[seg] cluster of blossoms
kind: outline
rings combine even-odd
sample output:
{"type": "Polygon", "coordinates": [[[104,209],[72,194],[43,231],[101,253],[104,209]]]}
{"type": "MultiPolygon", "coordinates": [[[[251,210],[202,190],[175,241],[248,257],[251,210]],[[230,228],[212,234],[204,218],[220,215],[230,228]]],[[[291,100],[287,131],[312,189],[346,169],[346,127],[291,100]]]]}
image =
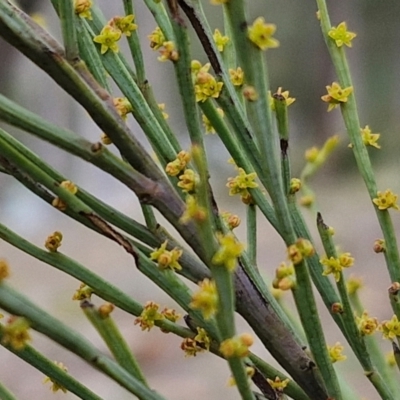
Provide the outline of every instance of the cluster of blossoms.
{"type": "Polygon", "coordinates": [[[400,337],[400,321],[398,321],[398,319],[396,315],[392,315],[394,316],[389,320],[384,321],[380,324],[379,329],[382,333],[384,338],[394,341],[397,337],[400,337]]]}
{"type": "Polygon", "coordinates": [[[182,341],[181,345],[181,349],[185,352],[185,356],[194,356],[198,353],[206,351],[209,351],[211,343],[211,339],[203,328],[198,327],[196,336],[193,338],[186,338],[182,341]]]}
{"type": "MultiPolygon", "coordinates": [[[[78,189],[76,185],[72,182],[67,180],[60,183],[60,187],[67,190],[69,192],[74,195],[78,192],[78,189]]],[[[62,211],[66,210],[67,206],[65,202],[61,199],[59,197],[55,197],[52,202],[52,205],[56,208],[62,211]]]]}
{"type": "Polygon", "coordinates": [[[222,355],[226,358],[230,358],[237,357],[242,358],[246,357],[249,353],[249,348],[254,342],[252,335],[247,333],[227,339],[221,342],[219,349],[222,355]]]}
{"type": "Polygon", "coordinates": [[[279,101],[284,101],[287,107],[294,103],[297,99],[295,98],[290,97],[290,93],[288,90],[284,91],[282,91],[282,87],[279,87],[276,92],[275,92],[272,96],[270,91],[268,92],[270,103],[271,108],[274,112],[275,110],[275,104],[274,99],[281,100],[279,101]]]}
{"type": "Polygon", "coordinates": [[[315,250],[312,244],[309,240],[303,238],[299,238],[294,244],[290,245],[287,249],[288,254],[288,258],[294,266],[303,261],[304,258],[310,257],[315,254],[315,250]]]}
{"type": "Polygon", "coordinates": [[[223,82],[217,82],[214,76],[208,72],[210,68],[210,63],[207,63],[203,66],[198,60],[193,60],[191,64],[192,77],[195,89],[196,102],[203,102],[210,98],[218,98],[223,86],[223,82]]]}
{"type": "Polygon", "coordinates": [[[25,318],[16,316],[11,316],[8,320],[6,324],[2,326],[3,332],[3,336],[1,342],[4,345],[9,346],[16,350],[22,350],[31,339],[29,332],[30,327],[29,323],[25,318]]]}
{"type": "Polygon", "coordinates": [[[263,17],[258,17],[253,23],[252,25],[248,27],[248,36],[249,40],[261,50],[266,50],[269,48],[275,48],[279,46],[279,42],[271,36],[276,32],[276,26],[273,24],[267,24],[263,17]]]}
{"type": "Polygon", "coordinates": [[[172,322],[176,322],[181,316],[175,310],[166,308],[160,312],[158,311],[160,306],[154,302],[150,301],[146,303],[140,316],[135,319],[134,323],[135,325],[139,324],[139,325],[143,331],[147,329],[149,332],[154,326],[156,321],[166,319],[172,322]]]}
{"type": "Polygon", "coordinates": [[[252,197],[248,190],[249,189],[257,188],[259,186],[255,180],[257,178],[257,174],[254,172],[247,174],[243,168],[237,168],[238,172],[237,176],[233,178],[229,178],[226,186],[229,188],[229,195],[232,196],[236,195],[240,195],[242,200],[246,204],[251,204],[253,201],[252,197]]]}
{"type": "Polygon", "coordinates": [[[72,298],[72,300],[76,300],[80,301],[85,300],[90,300],[91,297],[94,292],[92,288],[91,288],[87,285],[85,283],[81,283],[79,287],[75,292],[72,298]]]}
{"type": "Polygon", "coordinates": [[[217,237],[220,247],[212,258],[212,262],[218,265],[224,265],[227,270],[231,272],[235,270],[237,263],[237,258],[240,256],[244,249],[243,245],[237,241],[233,234],[229,234],[225,235],[219,234],[217,237]]]}
{"type": "Polygon", "coordinates": [[[90,20],[92,20],[91,10],[92,4],[93,6],[92,0],[75,0],[74,3],[74,10],[77,15],[82,18],[86,18],[90,20]]]}
{"type": "Polygon", "coordinates": [[[101,54],[105,54],[109,49],[116,53],[119,51],[118,41],[120,40],[123,34],[128,37],[137,29],[137,25],[133,22],[136,17],[132,14],[123,17],[117,16],[111,19],[102,29],[99,35],[98,35],[93,38],[93,42],[101,44],[101,54]]]}
{"type": "Polygon", "coordinates": [[[213,38],[219,52],[223,52],[225,46],[229,41],[230,40],[228,36],[222,35],[222,33],[217,29],[215,29],[213,36],[213,38]]]}
{"type": "Polygon", "coordinates": [[[172,250],[167,250],[168,241],[166,240],[161,246],[153,251],[150,255],[150,259],[156,261],[160,269],[164,269],[181,270],[182,268],[178,261],[181,256],[182,256],[183,252],[181,249],[175,248],[172,250]]]}
{"type": "Polygon", "coordinates": [[[215,282],[206,278],[201,282],[199,284],[199,290],[192,295],[192,300],[190,304],[191,308],[200,310],[202,312],[204,319],[209,319],[216,313],[218,306],[218,295],[216,287],[215,282]]]}
{"type": "Polygon", "coordinates": [[[272,282],[272,287],[275,289],[279,289],[284,291],[292,289],[296,283],[295,272],[293,263],[286,264],[285,262],[282,262],[276,270],[275,277],[272,282]]]}
{"type": "Polygon", "coordinates": [[[347,359],[348,358],[344,355],[342,353],[344,349],[344,347],[338,342],[336,342],[335,345],[331,346],[328,345],[327,348],[328,348],[328,352],[331,362],[334,363],[339,361],[343,361],[347,359]]]}
{"type": "Polygon", "coordinates": [[[360,317],[356,317],[356,320],[357,326],[361,334],[364,336],[372,335],[378,328],[379,326],[378,320],[374,317],[369,316],[367,311],[364,311],[360,317]]]}
{"type": "Polygon", "coordinates": [[[324,277],[332,273],[337,283],[340,279],[341,273],[344,268],[348,268],[354,265],[354,259],[350,253],[346,252],[339,255],[339,257],[328,257],[330,258],[325,257],[320,260],[321,264],[325,266],[323,273],[324,277]]]}
{"type": "Polygon", "coordinates": [[[57,252],[58,249],[61,245],[62,240],[63,236],[61,232],[57,231],[52,234],[48,236],[45,242],[45,248],[51,252],[57,252]]]}
{"type": "Polygon", "coordinates": [[[172,161],[167,164],[165,169],[166,173],[170,176],[176,176],[180,174],[186,167],[190,161],[191,157],[190,153],[185,151],[180,151],[177,155],[176,159],[172,161]]]}
{"type": "MultiPolygon", "coordinates": [[[[59,383],[53,379],[49,377],[46,376],[43,381],[44,384],[51,382],[52,386],[51,387],[52,392],[54,393],[59,391],[59,390],[63,392],[63,393],[67,393],[67,389],[59,383]]],[[[54,364],[64,372],[68,372],[68,370],[66,366],[61,362],[54,361],[54,364]]]]}
{"type": "Polygon", "coordinates": [[[349,97],[353,91],[353,87],[351,86],[343,88],[337,82],[333,82],[331,86],[326,86],[328,94],[321,96],[321,99],[325,102],[329,104],[328,108],[328,112],[334,109],[342,104],[347,103],[349,97]]]}
{"type": "Polygon", "coordinates": [[[288,378],[283,380],[279,377],[278,376],[273,380],[267,378],[267,381],[272,388],[278,393],[283,393],[284,390],[289,383],[290,381],[288,378]]]}
{"type": "Polygon", "coordinates": [[[150,46],[154,51],[159,50],[160,55],[158,58],[159,61],[177,61],[179,58],[179,53],[175,48],[175,44],[171,41],[167,41],[162,31],[159,27],[156,27],[154,31],[147,37],[150,41],[150,46]]]}

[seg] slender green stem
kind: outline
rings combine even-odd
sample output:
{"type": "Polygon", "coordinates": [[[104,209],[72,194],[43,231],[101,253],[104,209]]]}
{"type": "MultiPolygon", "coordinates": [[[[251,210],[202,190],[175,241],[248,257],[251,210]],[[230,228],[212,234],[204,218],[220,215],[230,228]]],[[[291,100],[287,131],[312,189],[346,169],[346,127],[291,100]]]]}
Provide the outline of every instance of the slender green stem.
{"type": "Polygon", "coordinates": [[[72,61],[79,57],[78,41],[77,37],[77,33],[75,23],[76,18],[74,8],[74,0],[65,0],[60,2],[60,19],[65,50],[67,59],[72,61]]]}
{"type": "Polygon", "coordinates": [[[0,381],[0,398],[3,400],[17,400],[17,399],[12,392],[10,392],[0,381]]]}
{"type": "Polygon", "coordinates": [[[148,389],[143,383],[129,374],[126,370],[104,355],[98,350],[87,340],[77,332],[73,330],[35,305],[28,299],[7,286],[4,283],[0,285],[0,306],[5,310],[13,314],[22,316],[28,319],[32,328],[44,334],[48,337],[77,355],[93,366],[109,376],[136,396],[143,400],[166,400],[153,390],[148,389]]]}
{"type": "Polygon", "coordinates": [[[145,385],[145,386],[149,386],[141,370],[137,361],[114,321],[109,314],[106,315],[99,310],[101,309],[95,309],[94,305],[88,301],[84,301],[80,304],[82,309],[89,320],[101,336],[109,349],[114,356],[119,365],[145,385]]]}
{"type": "MultiPolygon", "coordinates": [[[[102,400],[102,398],[98,396],[70,375],[31,346],[27,345],[21,350],[17,350],[10,346],[2,344],[3,346],[20,358],[44,374],[61,387],[70,392],[75,394],[78,398],[90,400],[102,400]]],[[[0,398],[3,400],[15,400],[16,398],[10,393],[3,391],[0,386],[0,398]]],[[[3,328],[0,324],[0,343],[4,335],[3,328]]]]}
{"type": "Polygon", "coordinates": [[[248,205],[246,208],[247,235],[247,252],[249,259],[250,263],[256,266],[257,264],[257,220],[256,207],[253,205],[248,205]]]}

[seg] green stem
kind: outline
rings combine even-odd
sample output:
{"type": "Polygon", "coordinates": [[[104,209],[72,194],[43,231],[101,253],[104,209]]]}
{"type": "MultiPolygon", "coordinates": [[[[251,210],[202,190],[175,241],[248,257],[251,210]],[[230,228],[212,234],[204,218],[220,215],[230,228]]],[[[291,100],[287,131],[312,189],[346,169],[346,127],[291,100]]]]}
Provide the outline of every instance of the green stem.
{"type": "Polygon", "coordinates": [[[15,394],[11,393],[0,381],[0,398],[3,400],[19,400],[13,395],[15,394]]]}
{"type": "Polygon", "coordinates": [[[256,209],[255,205],[250,204],[246,208],[247,214],[246,212],[247,230],[247,252],[249,259],[250,263],[256,266],[257,264],[257,218],[256,209]]]}
{"type": "Polygon", "coordinates": [[[60,2],[60,19],[65,50],[67,60],[73,61],[79,57],[79,52],[78,45],[77,34],[75,22],[74,0],[65,0],[60,2]]]}
{"type": "Polygon", "coordinates": [[[105,315],[101,313],[100,309],[95,309],[93,304],[88,301],[81,302],[81,307],[84,313],[89,320],[101,336],[112,354],[120,366],[122,367],[134,377],[140,381],[148,388],[148,384],[140,368],[138,363],[118,328],[110,315],[105,315]]]}
{"type": "MultiPolygon", "coordinates": [[[[102,400],[102,398],[98,396],[70,375],[31,346],[26,344],[22,350],[15,350],[13,347],[2,344],[5,348],[41,372],[62,387],[82,399],[89,400],[102,400]]],[[[3,392],[0,386],[0,398],[3,400],[17,400],[11,393],[3,392]]],[[[0,344],[4,334],[2,326],[0,324],[0,344]]]]}
{"type": "Polygon", "coordinates": [[[133,394],[143,400],[166,400],[154,391],[149,389],[141,382],[129,374],[126,370],[104,355],[82,336],[77,332],[73,330],[35,305],[27,298],[16,292],[4,284],[0,284],[0,306],[8,312],[17,315],[23,316],[28,319],[32,328],[44,334],[48,337],[77,355],[102,372],[109,376],[133,394]]]}

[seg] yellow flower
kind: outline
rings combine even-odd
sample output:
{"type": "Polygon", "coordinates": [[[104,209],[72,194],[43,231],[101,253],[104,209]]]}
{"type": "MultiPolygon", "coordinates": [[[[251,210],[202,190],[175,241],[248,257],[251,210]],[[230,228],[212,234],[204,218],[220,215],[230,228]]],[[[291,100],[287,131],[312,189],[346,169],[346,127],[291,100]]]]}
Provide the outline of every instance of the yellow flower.
{"type": "Polygon", "coordinates": [[[185,338],[181,344],[181,349],[185,352],[185,356],[195,356],[199,352],[209,351],[211,340],[206,331],[202,328],[197,327],[197,335],[193,338],[185,338]]]}
{"type": "MultiPolygon", "coordinates": [[[[53,393],[54,393],[60,390],[64,393],[67,393],[67,389],[56,381],[49,377],[45,377],[43,381],[44,384],[48,383],[46,382],[51,382],[52,384],[51,389],[53,393]]],[[[61,362],[54,361],[54,364],[62,370],[62,371],[67,372],[68,370],[66,366],[61,362]]]]}
{"type": "Polygon", "coordinates": [[[90,10],[92,6],[92,0],[75,0],[74,3],[74,7],[75,13],[80,16],[78,17],[86,18],[90,20],[92,20],[92,16],[90,10]]]}
{"type": "Polygon", "coordinates": [[[369,317],[367,312],[365,311],[364,311],[361,317],[356,317],[356,322],[359,330],[362,335],[370,335],[372,334],[378,329],[379,325],[377,319],[373,317],[369,317]]]}
{"type": "Polygon", "coordinates": [[[210,280],[206,278],[201,282],[199,284],[199,290],[192,295],[192,300],[189,306],[194,309],[199,309],[202,313],[204,318],[207,320],[209,319],[216,313],[218,305],[218,296],[216,287],[215,282],[210,280]]]}
{"type": "Polygon", "coordinates": [[[277,375],[275,379],[276,380],[272,380],[267,378],[267,381],[270,385],[276,392],[283,393],[284,390],[290,381],[291,380],[287,379],[281,380],[277,375]]]}
{"type": "Polygon", "coordinates": [[[57,252],[57,250],[61,245],[62,240],[63,236],[61,232],[59,232],[57,231],[52,234],[48,236],[45,242],[45,248],[51,252],[57,252]]]}
{"type": "Polygon", "coordinates": [[[89,300],[90,299],[92,294],[93,294],[93,290],[88,286],[84,283],[81,283],[79,287],[74,294],[72,298],[74,300],[80,300],[80,301],[88,299],[86,300],[89,300]]]}
{"type": "Polygon", "coordinates": [[[150,46],[153,50],[157,50],[162,47],[164,42],[166,42],[166,39],[163,33],[159,27],[157,26],[155,30],[149,35],[147,36],[150,41],[150,46]]]}
{"type": "Polygon", "coordinates": [[[133,110],[132,106],[128,99],[127,98],[119,97],[115,97],[117,98],[113,98],[113,103],[118,113],[123,119],[127,119],[127,114],[132,112],[133,110]]]}
{"type": "Polygon", "coordinates": [[[239,226],[241,222],[241,220],[239,216],[235,214],[233,214],[229,212],[224,212],[220,215],[223,219],[223,220],[230,230],[232,230],[239,226]]]}
{"type": "Polygon", "coordinates": [[[155,321],[161,320],[165,317],[159,312],[158,313],[159,306],[157,303],[150,301],[148,302],[147,302],[140,316],[135,319],[134,324],[137,325],[138,323],[142,330],[143,331],[147,329],[149,331],[155,325],[155,321]]]}
{"type": "Polygon", "coordinates": [[[341,342],[335,342],[337,343],[333,346],[327,346],[329,355],[332,363],[338,362],[339,361],[343,361],[347,359],[348,358],[344,355],[342,355],[342,350],[343,352],[344,348],[340,343],[341,342]]]}
{"type": "MultiPolygon", "coordinates": [[[[78,189],[76,185],[72,182],[67,180],[60,183],[60,187],[66,190],[75,195],[78,191],[78,189]]],[[[59,197],[55,197],[52,202],[52,205],[56,208],[62,211],[66,210],[67,206],[65,202],[61,199],[59,197]]]]}
{"type": "Polygon", "coordinates": [[[161,313],[164,317],[166,319],[172,322],[175,322],[181,318],[181,316],[180,314],[176,312],[176,310],[169,308],[164,308],[161,312],[161,313]]]}
{"type": "Polygon", "coordinates": [[[166,106],[165,103],[162,103],[158,104],[158,106],[159,109],[162,113],[163,118],[166,120],[170,117],[169,116],[165,111],[166,106]]]}
{"type": "Polygon", "coordinates": [[[124,33],[127,37],[131,36],[132,31],[134,31],[137,29],[137,25],[133,23],[135,16],[132,14],[122,17],[114,17],[111,22],[110,25],[115,27],[115,28],[120,30],[123,35],[124,33]]]}
{"type": "Polygon", "coordinates": [[[181,256],[183,252],[181,249],[175,248],[170,251],[166,249],[168,242],[167,239],[159,248],[154,250],[150,255],[150,259],[157,261],[158,265],[160,269],[165,269],[169,268],[173,270],[181,270],[182,268],[178,261],[181,256]]]}
{"type": "Polygon", "coordinates": [[[246,357],[249,353],[249,348],[253,343],[253,339],[251,335],[246,333],[239,336],[237,336],[224,340],[220,345],[219,349],[222,355],[226,358],[238,357],[242,358],[246,357]]]}
{"type": "Polygon", "coordinates": [[[162,62],[170,60],[171,61],[177,61],[179,58],[179,54],[177,50],[176,51],[174,42],[170,41],[165,41],[162,46],[160,52],[159,50],[160,56],[159,58],[158,56],[158,60],[162,62]]]}
{"type": "Polygon", "coordinates": [[[255,181],[257,174],[254,172],[247,174],[242,168],[238,168],[239,174],[234,178],[229,178],[226,186],[230,189],[228,194],[231,196],[239,194],[243,197],[249,195],[248,189],[256,188],[259,185],[255,181]]]}
{"type": "Polygon", "coordinates": [[[112,142],[110,138],[107,134],[103,133],[102,133],[100,138],[101,142],[105,145],[109,145],[113,143],[112,142]]]}
{"type": "Polygon", "coordinates": [[[237,258],[240,256],[244,249],[244,247],[241,243],[237,242],[236,238],[231,234],[223,235],[219,234],[218,239],[220,246],[219,248],[212,258],[212,262],[219,265],[224,264],[228,271],[232,272],[235,270],[237,263],[237,258]]]}
{"type": "Polygon", "coordinates": [[[191,195],[187,195],[186,198],[186,208],[180,219],[180,222],[184,224],[188,223],[189,221],[193,219],[198,222],[203,221],[206,217],[206,211],[203,207],[199,206],[195,197],[195,196],[191,195]]]}
{"type": "Polygon", "coordinates": [[[194,191],[197,183],[198,181],[198,177],[194,170],[188,168],[186,169],[185,169],[184,173],[179,176],[179,181],[176,185],[182,189],[182,191],[189,193],[194,191]]]}
{"type": "Polygon", "coordinates": [[[279,289],[283,291],[292,289],[296,283],[294,266],[293,263],[286,264],[284,261],[278,267],[275,272],[275,277],[273,280],[272,285],[274,289],[279,289]]]}
{"type": "Polygon", "coordinates": [[[326,267],[322,275],[326,276],[332,273],[337,283],[340,279],[340,274],[344,268],[351,267],[354,263],[354,259],[350,253],[346,252],[341,254],[338,258],[330,257],[329,259],[326,257],[320,260],[321,264],[326,267]]]}
{"type": "Polygon", "coordinates": [[[9,277],[10,274],[10,270],[9,265],[7,261],[3,259],[0,259],[0,282],[5,279],[9,277]]]}
{"type": "Polygon", "coordinates": [[[110,314],[114,311],[115,307],[112,303],[103,303],[98,309],[99,314],[101,318],[105,318],[104,319],[110,316],[110,314]]]}
{"type": "MultiPolygon", "coordinates": [[[[250,379],[254,376],[255,371],[254,367],[246,366],[245,370],[246,372],[247,378],[250,379]]],[[[228,386],[234,386],[236,385],[236,381],[234,377],[232,376],[231,376],[228,381],[228,386]]]]}
{"type": "Polygon", "coordinates": [[[379,327],[379,330],[383,332],[383,337],[387,339],[394,340],[397,338],[395,337],[400,337],[400,323],[396,315],[392,315],[394,316],[389,320],[383,321],[379,327]]]}
{"type": "Polygon", "coordinates": [[[229,41],[230,40],[228,36],[223,36],[219,30],[217,29],[215,29],[213,36],[213,38],[217,46],[217,48],[219,52],[223,52],[224,48],[224,47],[229,41]]]}
{"type": "Polygon", "coordinates": [[[189,162],[190,162],[191,157],[190,153],[189,153],[185,151],[181,151],[177,154],[177,158],[167,164],[165,169],[166,173],[170,176],[176,176],[184,170],[189,162]]]}
{"type": "Polygon", "coordinates": [[[93,41],[97,43],[101,44],[101,54],[105,54],[110,48],[115,54],[119,51],[119,47],[117,43],[121,37],[121,31],[118,29],[116,29],[109,25],[107,25],[101,30],[100,34],[94,37],[93,41]]]}
{"type": "Polygon", "coordinates": [[[200,71],[197,75],[195,82],[195,88],[196,102],[203,102],[210,98],[218,98],[223,86],[223,82],[217,82],[215,78],[210,73],[206,72],[200,71]]]}
{"type": "Polygon", "coordinates": [[[1,343],[9,346],[16,350],[22,350],[31,339],[29,332],[30,325],[28,321],[24,317],[11,316],[3,328],[3,337],[1,343]]]}
{"type": "Polygon", "coordinates": [[[329,103],[328,112],[342,104],[347,102],[350,95],[353,91],[352,85],[346,88],[342,88],[337,82],[333,82],[331,86],[326,86],[328,94],[320,97],[325,102],[329,103]]]}
{"type": "MultiPolygon", "coordinates": [[[[380,137],[380,133],[372,133],[368,125],[366,125],[363,129],[361,128],[360,130],[363,141],[363,143],[367,146],[371,146],[380,149],[381,147],[377,142],[380,137]]],[[[353,147],[350,143],[349,147],[353,147]]]]}
{"type": "Polygon", "coordinates": [[[269,48],[275,48],[279,46],[279,42],[271,36],[276,32],[276,26],[273,24],[269,24],[265,23],[264,17],[258,17],[253,23],[253,25],[248,28],[248,38],[258,47],[262,50],[265,50],[269,48]]]}
{"type": "Polygon", "coordinates": [[[386,210],[389,208],[393,208],[397,210],[400,208],[397,204],[397,200],[398,196],[393,193],[390,189],[389,189],[384,192],[378,191],[377,194],[377,198],[373,198],[373,203],[377,206],[379,210],[386,210]]]}
{"type": "Polygon", "coordinates": [[[328,36],[335,41],[337,47],[341,48],[344,44],[345,45],[349,47],[352,47],[352,41],[356,36],[356,34],[352,32],[347,31],[347,27],[346,22],[342,22],[336,27],[332,27],[328,33],[328,36]]]}
{"type": "MultiPolygon", "coordinates": [[[[202,121],[206,131],[206,134],[212,133],[213,134],[216,132],[210,120],[203,114],[202,117],[202,121]]],[[[224,115],[224,113],[222,109],[221,108],[217,108],[218,115],[219,114],[222,118],[224,115]]]]}
{"type": "Polygon", "coordinates": [[[275,110],[275,104],[273,100],[275,98],[276,98],[282,101],[285,101],[287,107],[294,103],[296,100],[296,98],[294,98],[290,97],[290,94],[288,90],[284,91],[282,91],[282,87],[279,87],[276,93],[275,92],[273,96],[270,95],[270,102],[271,108],[274,112],[275,110]]]}
{"type": "Polygon", "coordinates": [[[302,183],[300,179],[296,178],[291,178],[290,183],[289,193],[291,194],[295,194],[296,193],[301,189],[302,183]]]}
{"type": "Polygon", "coordinates": [[[244,72],[241,67],[236,68],[238,69],[229,69],[230,80],[234,86],[242,86],[244,82],[244,72]]]}

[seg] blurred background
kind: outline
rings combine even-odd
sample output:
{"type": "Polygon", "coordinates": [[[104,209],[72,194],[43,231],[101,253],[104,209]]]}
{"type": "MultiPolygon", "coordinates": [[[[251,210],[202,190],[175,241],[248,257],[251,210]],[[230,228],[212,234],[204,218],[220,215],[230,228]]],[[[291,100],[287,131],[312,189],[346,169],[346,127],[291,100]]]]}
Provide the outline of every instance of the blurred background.
{"type": "MultiPolygon", "coordinates": [[[[336,134],[340,136],[340,146],[311,183],[317,197],[318,208],[322,213],[327,224],[335,226],[335,240],[343,251],[350,251],[357,260],[351,272],[364,278],[365,286],[361,295],[367,311],[380,320],[391,318],[392,314],[387,298],[387,288],[390,282],[382,257],[372,251],[373,241],[382,236],[369,198],[357,171],[338,110],[326,113],[327,105],[320,100],[327,85],[336,79],[320,31],[315,2],[252,0],[249,15],[249,21],[260,15],[277,25],[276,37],[281,43],[280,48],[267,51],[272,91],[281,86],[297,99],[289,111],[291,130],[290,146],[294,177],[298,176],[304,164],[304,151],[311,146],[321,146],[328,137],[336,134]]],[[[354,0],[350,1],[328,1],[333,25],[346,21],[350,30],[358,33],[351,49],[347,49],[362,126],[369,125],[372,131],[381,133],[381,150],[370,150],[380,190],[390,188],[396,193],[400,192],[399,172],[400,130],[400,81],[399,77],[400,5],[399,1],[354,0]]],[[[118,246],[74,223],[33,195],[12,178],[0,175],[0,221],[37,245],[42,246],[47,236],[58,229],[64,233],[62,251],[118,286],[139,301],[155,300],[163,306],[175,306],[160,290],[137,271],[131,258],[118,246]]],[[[180,339],[154,330],[148,333],[133,325],[134,318],[117,309],[115,317],[129,342],[153,388],[171,400],[240,399],[235,390],[226,386],[230,373],[225,363],[210,354],[201,354],[194,358],[185,358],[179,348],[180,339]]],[[[98,141],[101,133],[82,108],[77,105],[33,64],[0,39],[0,92],[52,122],[71,129],[92,141],[98,141]]],[[[53,315],[77,329],[107,354],[107,349],[80,311],[78,303],[70,299],[80,283],[0,241],[0,258],[8,259],[13,273],[8,282],[53,315]]],[[[140,220],[140,208],[134,196],[120,184],[88,164],[10,127],[4,127],[73,181],[111,205],[140,220]]],[[[147,36],[155,27],[154,20],[141,1],[136,1],[136,12],[149,78],[159,103],[165,103],[171,125],[177,133],[184,149],[189,144],[171,64],[157,62],[157,54],[149,49],[147,36]]],[[[52,393],[48,386],[42,385],[43,375],[0,347],[0,378],[21,400],[74,399],[72,394],[52,393]]],[[[33,344],[51,359],[64,362],[73,376],[77,377],[106,400],[133,398],[126,391],[41,335],[33,333],[33,344]]],[[[209,135],[206,139],[212,170],[212,181],[220,208],[243,215],[244,209],[238,198],[229,198],[225,182],[235,171],[226,161],[229,157],[216,136],[209,135]]],[[[350,353],[348,347],[324,309],[320,306],[328,343],[343,342],[348,360],[338,365],[338,370],[347,377],[356,391],[355,398],[373,400],[379,398],[350,353]]],[[[259,266],[266,277],[271,277],[275,269],[285,258],[285,248],[282,241],[261,217],[259,223],[259,266]]],[[[60,31],[49,0],[20,0],[20,4],[29,14],[41,17],[52,35],[60,39],[60,31]]],[[[122,14],[122,1],[98,0],[107,18],[122,14]]],[[[213,28],[222,28],[220,9],[204,2],[213,28]]],[[[207,62],[198,42],[193,36],[193,58],[207,62]]],[[[269,355],[257,342],[253,350],[269,360],[269,355]]],[[[128,120],[134,131],[147,144],[140,129],[133,120],[128,120]]],[[[314,217],[305,209],[304,213],[314,233],[314,217]]],[[[399,231],[399,213],[393,212],[395,227],[399,231]]],[[[238,317],[241,332],[250,329],[238,317]]],[[[238,228],[239,237],[245,238],[245,228],[238,228]]],[[[387,353],[391,347],[388,341],[381,344],[387,353]]]]}

